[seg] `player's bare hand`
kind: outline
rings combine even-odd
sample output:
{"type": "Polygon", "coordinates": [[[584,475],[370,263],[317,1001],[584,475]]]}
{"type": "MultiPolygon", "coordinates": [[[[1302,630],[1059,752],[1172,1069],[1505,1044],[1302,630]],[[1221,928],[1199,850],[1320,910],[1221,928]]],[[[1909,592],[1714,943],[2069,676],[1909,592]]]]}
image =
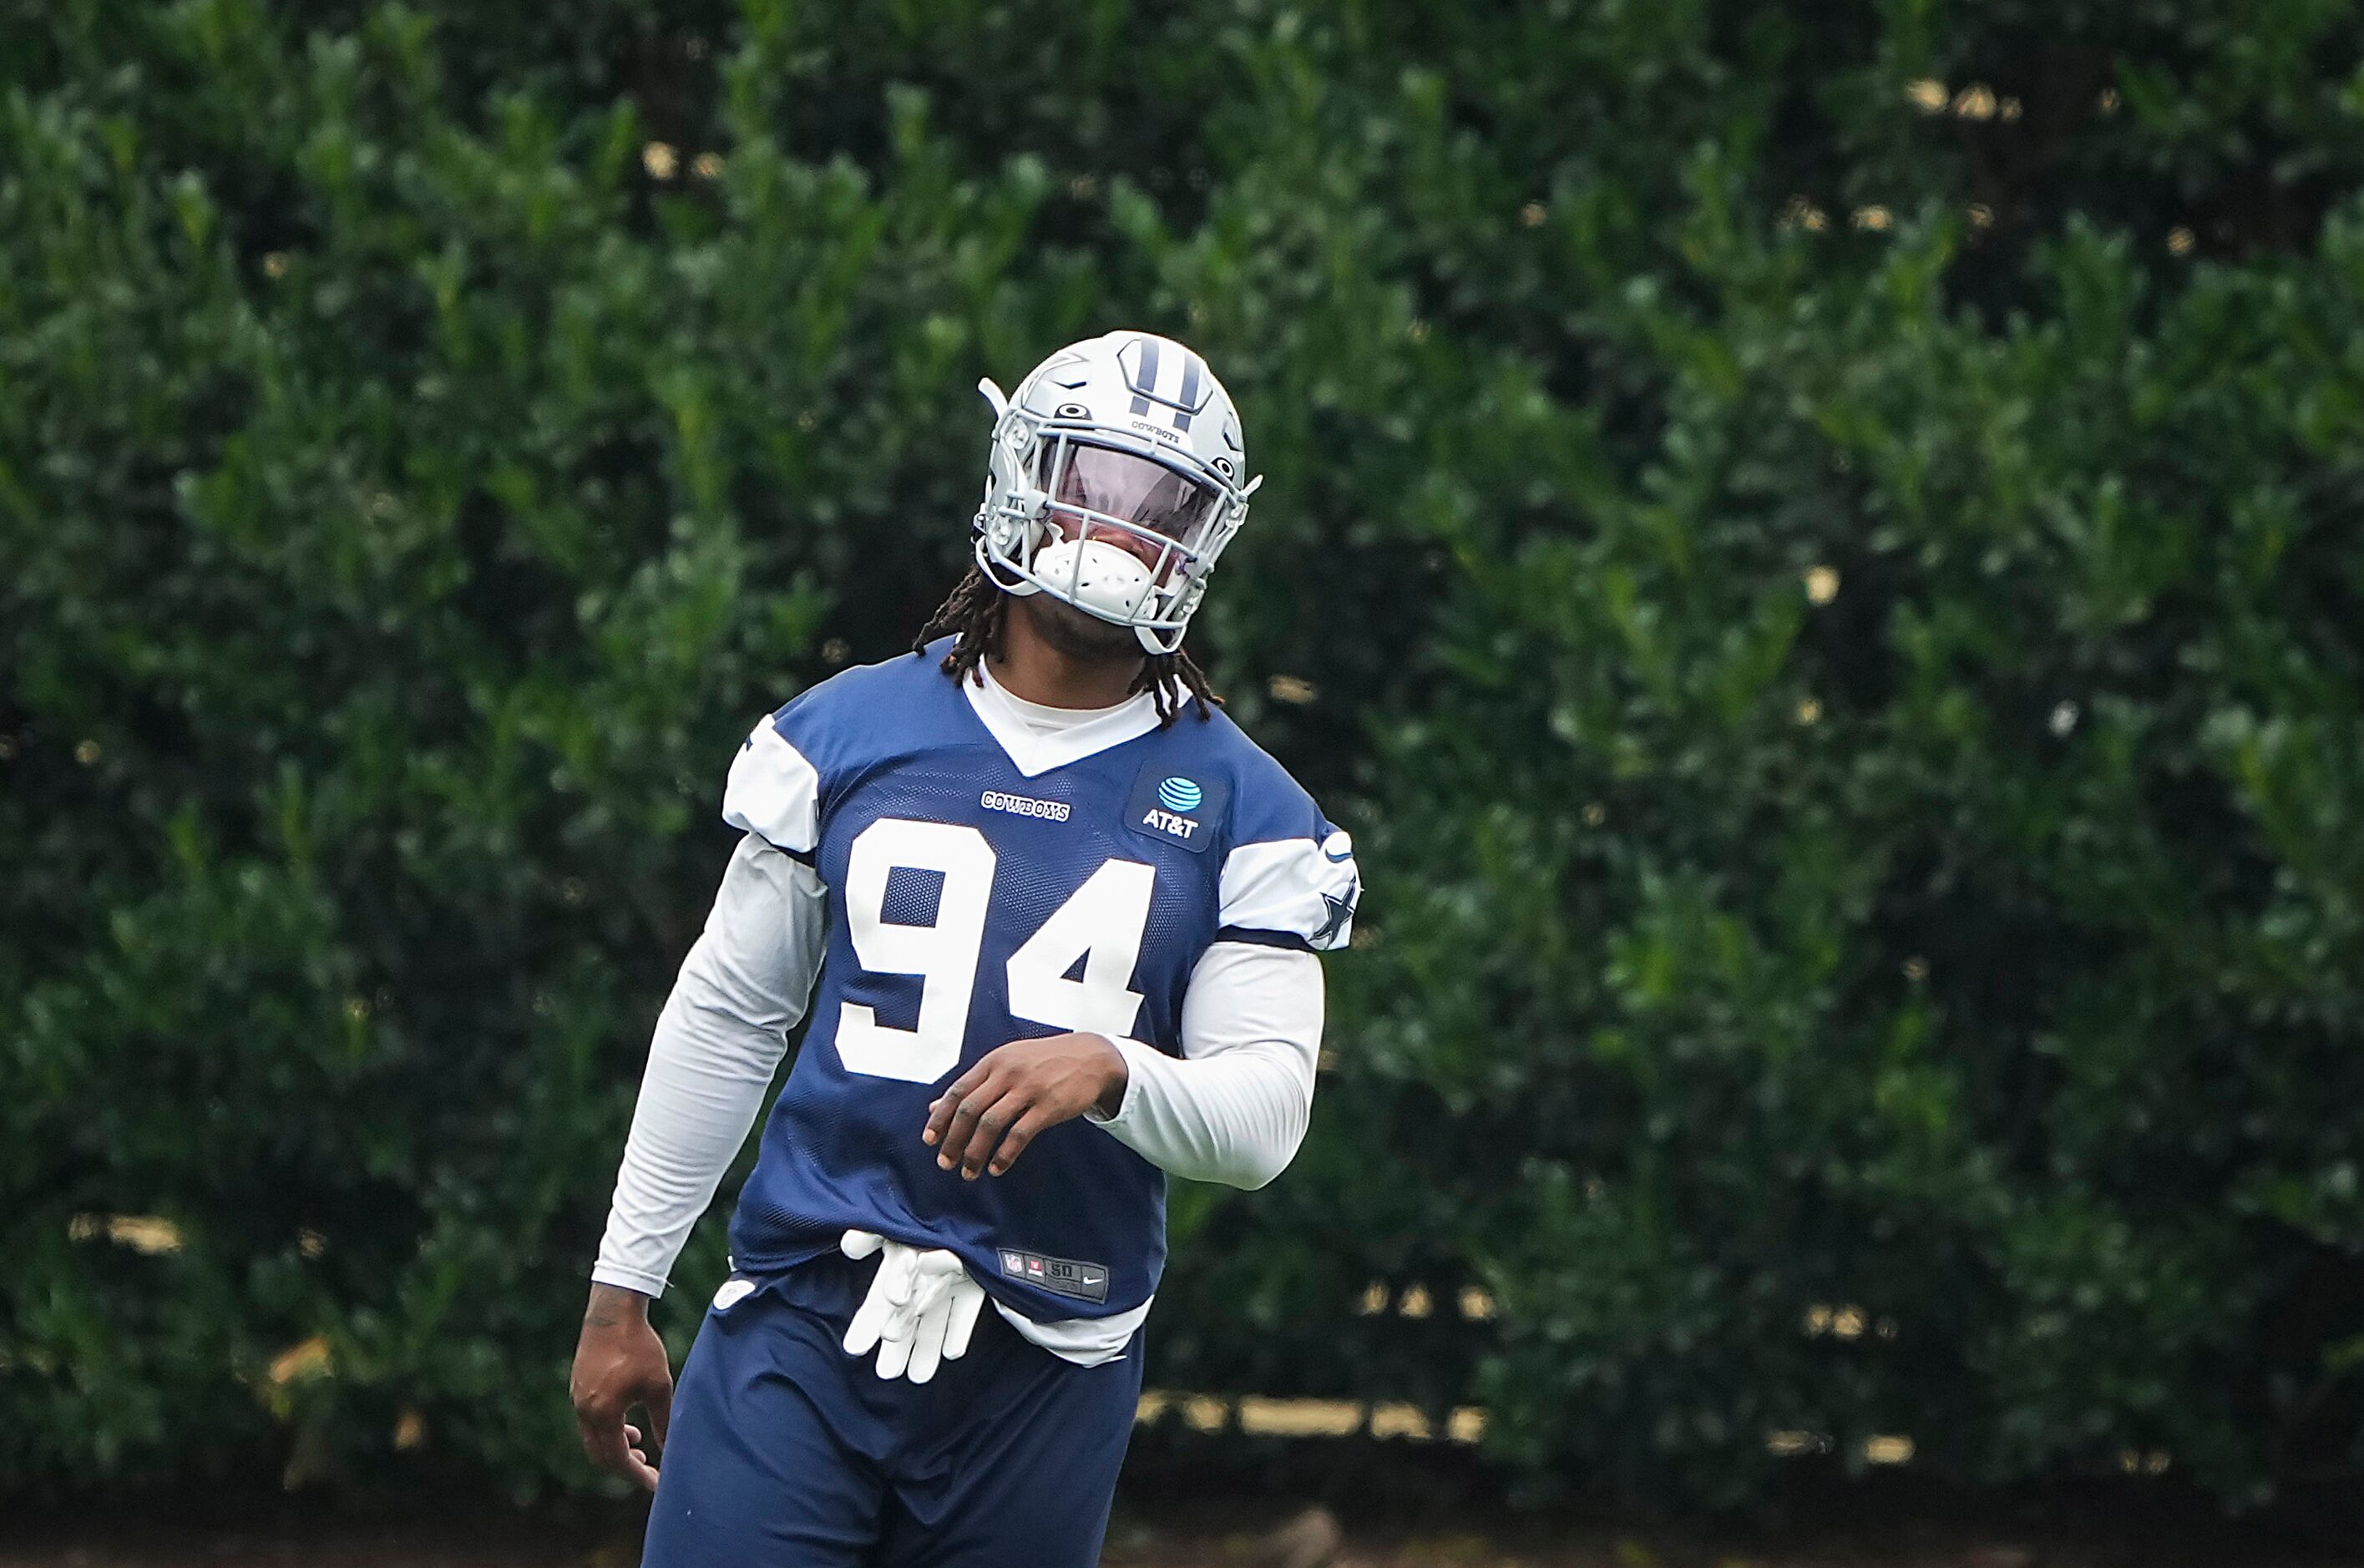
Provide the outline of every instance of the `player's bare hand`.
{"type": "Polygon", "coordinates": [[[1108,1039],[1096,1034],[1068,1033],[1005,1044],[984,1056],[931,1104],[922,1140],[938,1149],[938,1165],[967,1178],[1006,1173],[1040,1132],[1096,1108],[1105,1117],[1121,1107],[1128,1073],[1123,1057],[1108,1039]]]}
{"type": "Polygon", "coordinates": [[[646,1318],[647,1297],[632,1291],[595,1283],[580,1334],[570,1382],[570,1393],[585,1451],[597,1467],[654,1491],[659,1474],[650,1457],[662,1449],[668,1429],[673,1384],[667,1351],[646,1318]],[[647,1431],[654,1443],[642,1442],[642,1429],[626,1423],[627,1413],[636,1407],[645,1411],[647,1431]]]}

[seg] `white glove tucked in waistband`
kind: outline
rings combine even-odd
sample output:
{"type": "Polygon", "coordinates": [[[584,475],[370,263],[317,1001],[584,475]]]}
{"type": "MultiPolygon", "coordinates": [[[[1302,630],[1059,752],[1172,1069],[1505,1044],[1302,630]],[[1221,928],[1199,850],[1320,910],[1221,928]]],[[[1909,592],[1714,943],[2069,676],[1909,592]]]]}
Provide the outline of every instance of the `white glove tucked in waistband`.
{"type": "Polygon", "coordinates": [[[846,1353],[859,1357],[877,1347],[876,1373],[883,1380],[907,1375],[917,1385],[931,1381],[942,1362],[965,1354],[985,1297],[982,1289],[968,1276],[956,1255],[946,1250],[920,1250],[864,1230],[850,1229],[842,1237],[841,1251],[856,1261],[884,1251],[883,1258],[864,1300],[853,1317],[842,1343],[846,1353]]]}

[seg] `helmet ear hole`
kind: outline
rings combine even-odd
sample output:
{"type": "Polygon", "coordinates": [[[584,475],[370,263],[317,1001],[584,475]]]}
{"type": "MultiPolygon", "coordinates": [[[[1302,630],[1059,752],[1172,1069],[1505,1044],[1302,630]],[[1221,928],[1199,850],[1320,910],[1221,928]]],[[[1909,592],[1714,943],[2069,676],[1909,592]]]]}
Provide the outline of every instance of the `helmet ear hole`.
{"type": "Polygon", "coordinates": [[[1235,478],[1235,467],[1227,457],[1217,456],[1212,462],[1212,466],[1227,480],[1235,478]]]}

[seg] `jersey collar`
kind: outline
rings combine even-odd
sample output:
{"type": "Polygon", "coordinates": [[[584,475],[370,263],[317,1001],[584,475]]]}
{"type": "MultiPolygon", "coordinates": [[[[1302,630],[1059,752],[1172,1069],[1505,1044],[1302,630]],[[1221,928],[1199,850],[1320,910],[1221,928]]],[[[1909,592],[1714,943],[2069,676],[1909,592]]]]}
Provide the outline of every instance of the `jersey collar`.
{"type": "Polygon", "coordinates": [[[1011,705],[1011,698],[980,664],[986,684],[965,678],[958,684],[971,709],[1022,776],[1031,778],[1116,747],[1156,728],[1157,719],[1153,696],[1146,691],[1065,729],[1041,735],[1029,728],[1011,705]]]}

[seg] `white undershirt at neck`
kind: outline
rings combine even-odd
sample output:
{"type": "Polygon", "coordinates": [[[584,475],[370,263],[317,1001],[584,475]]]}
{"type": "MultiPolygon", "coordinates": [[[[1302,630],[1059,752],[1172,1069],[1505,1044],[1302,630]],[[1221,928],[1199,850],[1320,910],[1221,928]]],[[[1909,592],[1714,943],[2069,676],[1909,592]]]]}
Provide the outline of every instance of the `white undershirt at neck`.
{"type": "Polygon", "coordinates": [[[1045,736],[1063,733],[1090,722],[1110,717],[1133,706],[1151,701],[1146,694],[1137,694],[1115,705],[1093,708],[1073,708],[1043,705],[1018,696],[994,676],[988,665],[981,660],[976,669],[984,675],[986,690],[997,698],[1016,720],[1035,735],[1045,736]]]}
{"type": "Polygon", "coordinates": [[[963,679],[960,689],[976,715],[1021,775],[1030,779],[1124,743],[1158,728],[1154,697],[1146,691],[1111,706],[1087,709],[1061,708],[1035,703],[1013,695],[981,663],[977,668],[984,683],[963,679]]]}

